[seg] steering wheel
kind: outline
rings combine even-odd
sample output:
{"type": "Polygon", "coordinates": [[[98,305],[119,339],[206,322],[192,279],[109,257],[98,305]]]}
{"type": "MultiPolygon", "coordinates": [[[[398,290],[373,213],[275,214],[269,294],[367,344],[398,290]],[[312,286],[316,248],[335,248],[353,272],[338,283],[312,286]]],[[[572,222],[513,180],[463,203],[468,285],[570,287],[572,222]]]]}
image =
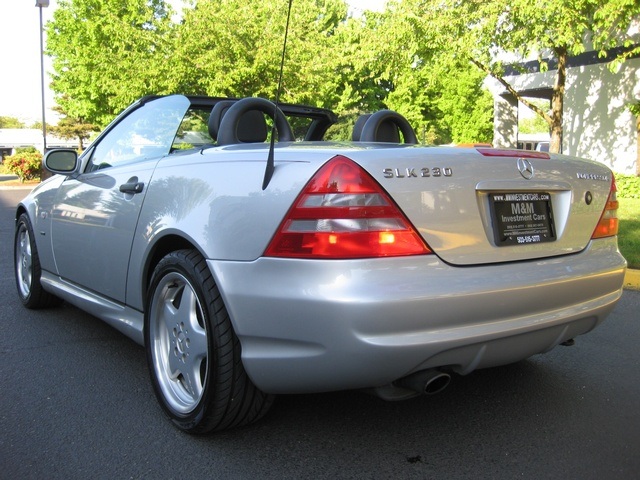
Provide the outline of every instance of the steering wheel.
{"type": "Polygon", "coordinates": [[[363,126],[360,138],[361,142],[396,142],[392,139],[384,139],[385,133],[389,137],[388,127],[395,129],[390,136],[394,137],[397,136],[397,130],[401,132],[404,139],[404,143],[409,144],[418,144],[417,137],[412,127],[404,117],[395,111],[387,110],[381,110],[371,115],[363,126]]]}
{"type": "Polygon", "coordinates": [[[286,118],[281,110],[272,102],[263,98],[255,97],[248,97],[237,101],[230,107],[224,115],[220,123],[217,141],[218,145],[229,145],[242,143],[239,138],[238,129],[241,117],[246,113],[252,110],[257,110],[265,114],[274,120],[276,129],[278,133],[278,141],[282,142],[295,140],[292,130],[286,118]],[[275,119],[273,118],[275,111],[275,119]]]}

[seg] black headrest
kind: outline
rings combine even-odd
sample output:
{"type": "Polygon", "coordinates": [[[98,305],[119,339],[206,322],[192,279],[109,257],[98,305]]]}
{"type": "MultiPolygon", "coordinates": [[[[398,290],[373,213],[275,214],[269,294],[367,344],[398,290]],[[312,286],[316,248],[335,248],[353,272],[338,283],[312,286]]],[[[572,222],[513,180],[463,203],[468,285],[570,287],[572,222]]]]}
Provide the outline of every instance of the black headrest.
{"type": "Polygon", "coordinates": [[[370,142],[400,143],[402,137],[405,144],[418,144],[417,138],[413,129],[406,119],[406,118],[396,112],[389,110],[381,110],[368,116],[361,116],[357,121],[352,135],[353,141],[370,142]]]}
{"type": "Polygon", "coordinates": [[[228,109],[233,103],[232,101],[221,101],[215,104],[209,117],[208,126],[209,134],[213,140],[217,140],[220,125],[222,118],[228,109]]]}
{"type": "MultiPolygon", "coordinates": [[[[268,133],[267,125],[263,113],[258,110],[250,110],[243,114],[238,124],[237,131],[238,140],[244,143],[261,143],[266,141],[268,133]]],[[[221,101],[214,106],[210,115],[208,125],[209,133],[212,138],[217,141],[220,125],[225,114],[234,103],[233,101],[221,101]]]]}
{"type": "Polygon", "coordinates": [[[352,133],[352,141],[360,141],[361,134],[364,126],[366,122],[371,116],[371,114],[364,114],[359,116],[354,126],[352,133]]]}
{"type": "Polygon", "coordinates": [[[376,133],[376,142],[400,143],[400,137],[398,127],[396,124],[388,120],[384,120],[386,121],[381,122],[376,133]]]}

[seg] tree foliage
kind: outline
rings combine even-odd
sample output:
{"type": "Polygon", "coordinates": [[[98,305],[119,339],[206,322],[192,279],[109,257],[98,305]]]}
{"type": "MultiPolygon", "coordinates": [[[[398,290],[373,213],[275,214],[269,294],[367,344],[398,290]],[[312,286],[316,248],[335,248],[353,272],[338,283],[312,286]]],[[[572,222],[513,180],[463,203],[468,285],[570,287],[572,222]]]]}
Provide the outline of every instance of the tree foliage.
{"type": "MultiPolygon", "coordinates": [[[[264,0],[260,2],[247,2],[243,0],[198,0],[193,8],[184,10],[184,20],[176,30],[175,47],[166,73],[171,90],[187,93],[220,96],[260,96],[273,99],[276,95],[287,16],[287,2],[280,0],[264,0]]],[[[336,45],[335,31],[346,16],[347,10],[344,0],[297,0],[291,12],[287,45],[287,53],[283,75],[283,101],[321,106],[328,106],[335,62],[332,56],[336,45]]]]}
{"type": "Polygon", "coordinates": [[[490,94],[482,85],[484,76],[468,61],[426,42],[414,16],[403,2],[390,3],[388,9],[381,13],[369,12],[365,17],[358,42],[359,53],[344,58],[353,65],[355,79],[365,79],[369,82],[364,86],[372,97],[369,102],[373,110],[380,108],[389,108],[397,111],[406,117],[416,130],[420,140],[426,143],[473,142],[491,141],[493,100],[490,94]]]}
{"type": "MultiPolygon", "coordinates": [[[[632,46],[626,34],[630,22],[640,14],[640,3],[636,0],[414,0],[390,0],[385,12],[367,12],[362,17],[348,17],[345,0],[295,0],[291,14],[280,100],[330,108],[344,116],[331,134],[345,138],[359,114],[386,108],[394,109],[408,118],[423,142],[491,142],[493,97],[483,87],[483,79],[490,74],[516,96],[520,94],[505,81],[505,67],[537,54],[541,69],[548,68],[550,58],[557,63],[552,112],[521,99],[544,119],[558,141],[561,134],[566,58],[592,48],[605,55],[613,45],[632,46]]],[[[259,96],[275,99],[288,6],[288,0],[249,2],[242,0],[189,0],[178,23],[171,20],[172,11],[165,0],[60,0],[52,22],[48,23],[48,53],[54,57],[53,87],[59,104],[68,117],[82,123],[103,126],[134,99],[150,93],[178,93],[220,96],[259,96]]]]}
{"type": "Polygon", "coordinates": [[[628,34],[629,26],[640,14],[640,3],[636,0],[541,0],[534,2],[522,0],[396,0],[396,5],[402,5],[402,9],[429,50],[436,48],[470,60],[485,73],[494,77],[514,96],[546,120],[552,134],[552,151],[559,151],[562,132],[562,120],[567,58],[582,53],[588,48],[597,50],[602,57],[614,46],[630,46],[634,40],[628,34]],[[505,67],[533,56],[537,56],[541,70],[547,69],[549,58],[556,63],[551,114],[524,99],[505,79],[505,67]]]}
{"type": "Polygon", "coordinates": [[[52,21],[47,24],[47,53],[53,57],[54,72],[52,86],[57,95],[56,102],[71,118],[81,118],[88,122],[103,126],[135,99],[149,92],[166,92],[164,80],[159,73],[166,60],[172,26],[170,19],[171,9],[161,0],[60,0],[52,21]]]}
{"type": "Polygon", "coordinates": [[[0,116],[0,128],[25,128],[25,126],[23,122],[18,119],[14,117],[4,116],[0,116]]]}
{"type": "Polygon", "coordinates": [[[48,130],[56,136],[63,139],[77,139],[78,143],[78,151],[82,151],[84,148],[84,141],[88,140],[93,132],[100,130],[96,125],[86,122],[82,119],[78,118],[72,118],[66,115],[64,111],[59,106],[54,109],[62,115],[56,126],[48,127],[48,130]]]}

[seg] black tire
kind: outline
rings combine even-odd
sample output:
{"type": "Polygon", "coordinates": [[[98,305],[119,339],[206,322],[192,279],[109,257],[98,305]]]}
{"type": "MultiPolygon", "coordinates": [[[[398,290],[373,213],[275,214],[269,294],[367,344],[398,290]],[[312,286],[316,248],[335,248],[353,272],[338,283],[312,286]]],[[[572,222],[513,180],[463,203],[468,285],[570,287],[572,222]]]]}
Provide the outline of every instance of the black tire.
{"type": "Polygon", "coordinates": [[[189,433],[206,433],[249,424],[261,418],[270,408],[274,397],[260,391],[247,376],[241,361],[241,347],[218,289],[202,256],[194,250],[180,250],[167,255],[157,264],[151,279],[145,311],[145,345],[152,384],[159,403],[176,426],[189,433]]]}
{"type": "Polygon", "coordinates": [[[41,283],[41,268],[37,248],[34,237],[32,226],[27,214],[23,213],[20,216],[16,225],[14,241],[14,272],[18,294],[24,306],[30,309],[39,309],[53,306],[62,302],[59,298],[44,290],[41,283]]]}

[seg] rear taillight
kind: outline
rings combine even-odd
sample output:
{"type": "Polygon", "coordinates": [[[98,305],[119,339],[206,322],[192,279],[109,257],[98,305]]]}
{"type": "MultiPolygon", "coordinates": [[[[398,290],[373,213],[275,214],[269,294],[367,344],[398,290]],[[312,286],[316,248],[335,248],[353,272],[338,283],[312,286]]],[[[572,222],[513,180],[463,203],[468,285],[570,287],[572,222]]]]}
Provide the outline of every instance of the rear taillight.
{"type": "Polygon", "coordinates": [[[285,217],[266,251],[264,256],[333,259],[416,255],[432,253],[400,210],[373,178],[358,165],[346,157],[336,156],[319,169],[302,191],[285,217]]]}
{"type": "Polygon", "coordinates": [[[617,235],[618,231],[618,224],[617,211],[618,207],[617,194],[616,195],[617,189],[615,181],[613,177],[611,185],[610,193],[606,203],[605,208],[592,236],[593,239],[607,237],[617,235]]]}

